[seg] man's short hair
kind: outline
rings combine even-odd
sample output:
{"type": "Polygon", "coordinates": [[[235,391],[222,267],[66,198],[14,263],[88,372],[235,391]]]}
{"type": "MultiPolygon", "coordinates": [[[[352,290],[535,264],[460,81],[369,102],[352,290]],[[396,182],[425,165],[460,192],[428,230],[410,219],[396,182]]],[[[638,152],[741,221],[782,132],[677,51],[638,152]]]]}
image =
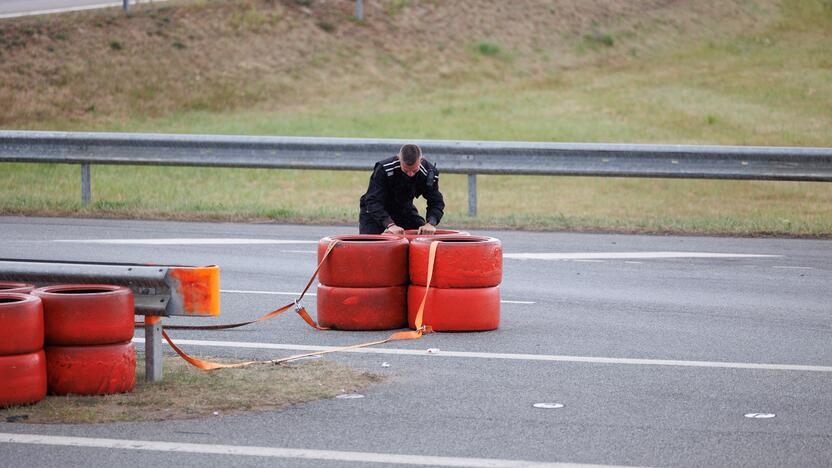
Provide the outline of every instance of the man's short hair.
{"type": "Polygon", "coordinates": [[[404,163],[409,166],[416,164],[419,160],[421,156],[421,151],[418,145],[412,144],[404,144],[399,153],[404,163]]]}

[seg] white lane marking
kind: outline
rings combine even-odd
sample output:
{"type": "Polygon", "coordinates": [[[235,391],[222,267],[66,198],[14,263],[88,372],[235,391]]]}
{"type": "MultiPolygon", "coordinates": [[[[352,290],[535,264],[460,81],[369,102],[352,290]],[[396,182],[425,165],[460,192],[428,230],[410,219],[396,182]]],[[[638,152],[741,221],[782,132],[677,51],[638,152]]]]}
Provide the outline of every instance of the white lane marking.
{"type": "MultiPolygon", "coordinates": [[[[0,14],[0,19],[39,15],[63,13],[69,12],[114,7],[122,7],[124,2],[108,2],[99,4],[78,6],[63,8],[40,10],[0,14]]],[[[131,7],[137,3],[157,3],[166,1],[168,0],[157,0],[143,1],[131,0],[131,7]]]]}
{"type": "Polygon", "coordinates": [[[558,463],[543,463],[524,460],[453,457],[347,451],[284,448],[271,447],[191,443],[120,439],[77,437],[30,434],[0,433],[0,443],[41,445],[165,452],[264,457],[274,458],[309,459],[366,463],[377,463],[430,466],[477,467],[556,467],[577,466],[584,467],[613,465],[589,465],[558,463]]]}
{"type": "Polygon", "coordinates": [[[810,270],[814,269],[813,267],[793,266],[772,266],[772,268],[777,269],[801,269],[810,270]]]}
{"type": "MultiPolygon", "coordinates": [[[[221,289],[220,292],[223,293],[246,294],[265,295],[293,296],[296,297],[301,294],[298,292],[292,292],[270,291],[263,291],[241,290],[229,290],[221,289]]],[[[309,296],[316,296],[316,293],[307,292],[306,295],[309,296]]]]}
{"type": "MultiPolygon", "coordinates": [[[[278,295],[293,296],[297,297],[301,293],[293,292],[263,291],[239,290],[222,290],[221,288],[220,292],[223,293],[249,294],[270,295],[278,295]]],[[[500,303],[513,304],[536,304],[536,302],[530,301],[521,301],[501,300],[500,303]]],[[[316,296],[316,293],[307,292],[306,295],[309,296],[316,296]]]]}
{"type": "Polygon", "coordinates": [[[68,240],[54,240],[54,242],[73,243],[105,244],[126,245],[274,245],[297,244],[317,244],[318,241],[310,240],[257,239],[239,238],[161,238],[159,239],[90,239],[68,240]]]}
{"type": "MultiPolygon", "coordinates": [[[[424,350],[380,348],[359,348],[343,351],[353,353],[384,354],[418,356],[434,356],[464,358],[565,362],[578,363],[689,367],[790,371],[823,372],[832,372],[832,366],[777,364],[729,362],[622,358],[557,355],[497,353],[444,351],[429,353],[424,350]]],[[[241,342],[176,339],[177,345],[186,345],[210,347],[224,347],[258,349],[270,349],[300,351],[323,351],[335,349],[340,347],[246,342],[241,342]]],[[[144,338],[133,338],[135,343],[144,343],[144,338]]]]}
{"type": "Polygon", "coordinates": [[[289,253],[293,253],[312,254],[316,254],[317,252],[318,251],[310,250],[281,250],[281,252],[289,253]]]}
{"type": "Polygon", "coordinates": [[[783,257],[779,255],[746,254],[724,253],[698,252],[683,252],[659,251],[657,252],[580,252],[560,253],[556,252],[544,253],[504,253],[503,258],[526,260],[524,259],[543,260],[590,260],[594,259],[598,260],[607,259],[656,259],[679,258],[756,258],[783,257]]]}

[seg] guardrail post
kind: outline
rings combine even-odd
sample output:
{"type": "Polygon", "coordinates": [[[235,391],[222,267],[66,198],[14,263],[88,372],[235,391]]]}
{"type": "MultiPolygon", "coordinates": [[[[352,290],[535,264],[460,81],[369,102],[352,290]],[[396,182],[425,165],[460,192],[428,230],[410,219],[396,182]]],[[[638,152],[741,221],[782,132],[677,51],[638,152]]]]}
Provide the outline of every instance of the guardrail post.
{"type": "Polygon", "coordinates": [[[356,20],[363,21],[363,4],[362,0],[356,0],[355,13],[356,20]]]}
{"type": "Polygon", "coordinates": [[[90,165],[87,163],[81,163],[81,180],[82,202],[83,206],[88,206],[91,200],[91,186],[90,165]]]}
{"type": "Polygon", "coordinates": [[[474,217],[477,215],[477,195],[476,174],[472,173],[468,173],[468,212],[469,216],[474,217]]]}
{"type": "Polygon", "coordinates": [[[123,0],[123,9],[126,14],[129,14],[129,0],[123,0]]]}
{"type": "Polygon", "coordinates": [[[158,316],[151,316],[147,315],[145,318],[145,357],[146,361],[145,372],[146,381],[157,382],[162,380],[163,368],[162,345],[161,340],[162,322],[162,318],[158,316]]]}

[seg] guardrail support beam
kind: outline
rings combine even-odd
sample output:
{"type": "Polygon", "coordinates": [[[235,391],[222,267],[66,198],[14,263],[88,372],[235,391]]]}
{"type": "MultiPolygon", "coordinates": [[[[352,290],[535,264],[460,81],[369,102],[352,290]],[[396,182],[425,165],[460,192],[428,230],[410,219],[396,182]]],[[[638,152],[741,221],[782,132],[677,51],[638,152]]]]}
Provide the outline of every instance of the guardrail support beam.
{"type": "Polygon", "coordinates": [[[363,21],[364,17],[363,16],[363,1],[361,0],[356,0],[355,11],[355,16],[357,20],[362,21],[363,21]]]}
{"type": "Polygon", "coordinates": [[[163,370],[163,362],[161,337],[162,325],[162,318],[157,316],[146,316],[144,328],[145,334],[145,380],[151,382],[157,382],[162,380],[163,370]]]}
{"type": "Polygon", "coordinates": [[[470,173],[468,175],[468,214],[472,217],[476,217],[477,213],[477,183],[476,174],[470,173]]]}
{"type": "Polygon", "coordinates": [[[87,163],[81,163],[81,193],[82,203],[84,207],[88,206],[91,200],[91,180],[90,165],[87,163]]]}

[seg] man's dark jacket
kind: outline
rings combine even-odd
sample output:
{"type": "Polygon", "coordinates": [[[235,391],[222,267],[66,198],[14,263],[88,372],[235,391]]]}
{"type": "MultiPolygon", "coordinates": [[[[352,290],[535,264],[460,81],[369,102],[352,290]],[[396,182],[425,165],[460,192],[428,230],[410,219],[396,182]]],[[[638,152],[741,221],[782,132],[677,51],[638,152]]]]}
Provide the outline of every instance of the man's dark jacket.
{"type": "Polygon", "coordinates": [[[360,228],[362,233],[381,232],[392,222],[405,229],[416,229],[425,223],[425,219],[421,217],[413,203],[413,199],[422,196],[427,200],[427,222],[435,226],[440,222],[444,212],[444,201],[439,189],[439,173],[434,165],[422,158],[419,170],[412,178],[402,171],[399,159],[395,156],[376,163],[369,182],[368,190],[360,199],[360,228]]]}

